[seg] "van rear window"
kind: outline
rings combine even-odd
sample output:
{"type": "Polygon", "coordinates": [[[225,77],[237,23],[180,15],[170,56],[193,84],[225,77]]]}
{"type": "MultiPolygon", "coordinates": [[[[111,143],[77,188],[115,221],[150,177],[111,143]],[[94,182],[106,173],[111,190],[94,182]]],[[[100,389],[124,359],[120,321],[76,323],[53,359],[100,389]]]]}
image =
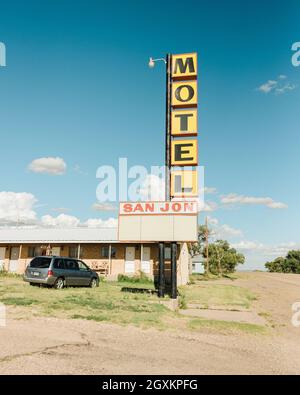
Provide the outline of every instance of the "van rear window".
{"type": "Polygon", "coordinates": [[[45,257],[37,257],[32,260],[30,264],[30,267],[35,268],[49,268],[51,262],[51,258],[45,257]]]}

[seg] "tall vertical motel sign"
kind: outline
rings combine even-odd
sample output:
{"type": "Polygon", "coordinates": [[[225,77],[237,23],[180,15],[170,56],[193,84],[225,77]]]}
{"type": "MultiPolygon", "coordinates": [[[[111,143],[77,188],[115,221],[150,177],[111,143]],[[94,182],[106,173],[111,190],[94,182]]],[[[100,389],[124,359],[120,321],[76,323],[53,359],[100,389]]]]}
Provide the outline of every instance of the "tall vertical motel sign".
{"type": "Polygon", "coordinates": [[[173,198],[186,198],[197,197],[198,193],[198,178],[197,171],[194,167],[198,166],[198,145],[197,136],[198,132],[197,117],[198,91],[197,93],[197,53],[187,53],[189,54],[167,55],[167,104],[166,127],[166,200],[170,200],[173,198]]]}

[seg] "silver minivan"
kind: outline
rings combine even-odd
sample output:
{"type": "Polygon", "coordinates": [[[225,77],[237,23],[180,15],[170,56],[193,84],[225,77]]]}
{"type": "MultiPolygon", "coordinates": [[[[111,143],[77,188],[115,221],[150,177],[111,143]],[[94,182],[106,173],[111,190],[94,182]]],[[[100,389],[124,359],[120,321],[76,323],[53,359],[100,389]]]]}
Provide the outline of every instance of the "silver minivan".
{"type": "Polygon", "coordinates": [[[26,269],[23,277],[24,281],[28,282],[32,285],[43,285],[51,286],[57,289],[61,289],[66,286],[88,286],[93,288],[99,286],[99,277],[97,273],[93,271],[82,261],[77,259],[57,256],[39,256],[32,259],[26,269]]]}

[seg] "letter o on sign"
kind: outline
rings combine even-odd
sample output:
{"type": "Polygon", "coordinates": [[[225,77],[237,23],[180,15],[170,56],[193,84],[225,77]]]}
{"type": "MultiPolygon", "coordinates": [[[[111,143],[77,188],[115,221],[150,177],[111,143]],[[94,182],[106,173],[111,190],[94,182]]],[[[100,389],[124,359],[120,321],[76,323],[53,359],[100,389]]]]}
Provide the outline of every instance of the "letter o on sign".
{"type": "Polygon", "coordinates": [[[175,96],[177,100],[184,103],[184,102],[188,102],[191,101],[195,94],[193,87],[190,85],[181,85],[177,87],[175,91],[175,96]],[[186,94],[187,92],[187,96],[186,94]]]}

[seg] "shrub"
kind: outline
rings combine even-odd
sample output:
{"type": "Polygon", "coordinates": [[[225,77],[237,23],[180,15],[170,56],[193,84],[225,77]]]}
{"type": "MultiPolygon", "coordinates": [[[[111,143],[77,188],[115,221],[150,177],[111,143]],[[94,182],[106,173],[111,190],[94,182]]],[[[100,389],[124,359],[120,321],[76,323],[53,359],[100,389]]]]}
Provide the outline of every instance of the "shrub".
{"type": "Polygon", "coordinates": [[[119,274],[118,277],[118,282],[122,282],[137,283],[144,283],[153,284],[153,280],[150,279],[146,274],[141,271],[139,273],[133,276],[128,276],[124,274],[119,274]]]}

